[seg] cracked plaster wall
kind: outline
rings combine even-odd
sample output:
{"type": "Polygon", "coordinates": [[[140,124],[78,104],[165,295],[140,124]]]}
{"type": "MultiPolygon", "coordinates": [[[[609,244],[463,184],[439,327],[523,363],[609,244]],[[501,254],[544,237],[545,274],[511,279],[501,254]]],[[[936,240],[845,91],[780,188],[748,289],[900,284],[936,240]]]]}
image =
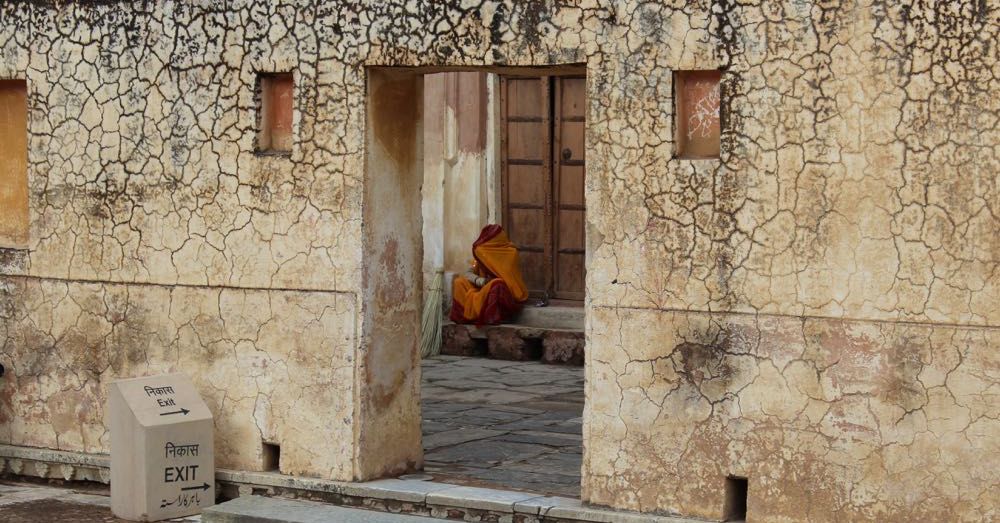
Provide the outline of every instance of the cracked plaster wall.
{"type": "MultiPolygon", "coordinates": [[[[308,408],[342,424],[321,440],[331,446],[354,423],[345,399],[369,389],[363,373],[332,379],[367,337],[361,272],[369,249],[363,237],[366,66],[508,66],[586,63],[588,71],[587,189],[588,225],[588,401],[585,419],[584,498],[623,508],[720,517],[722,480],[728,473],[750,477],[749,515],[755,520],[986,520],[998,518],[1000,411],[998,194],[1000,90],[1000,7],[993,1],[691,2],[482,2],[472,2],[134,3],[126,11],[106,2],[5,4],[0,7],[0,77],[27,77],[31,107],[29,153],[31,231],[28,251],[3,254],[4,279],[3,356],[16,362],[4,392],[5,439],[18,444],[106,451],[99,415],[102,381],[129,370],[120,357],[133,344],[77,327],[81,336],[59,335],[79,318],[130,330],[158,332],[149,368],[175,368],[186,353],[210,352],[211,338],[174,336],[189,319],[167,320],[171,294],[185,294],[208,323],[221,323],[231,312],[210,306],[227,293],[324,302],[330,313],[271,308],[278,322],[308,326],[325,346],[284,339],[285,345],[335,363],[301,371],[336,393],[308,408]],[[673,159],[671,71],[723,67],[723,157],[716,162],[673,159]],[[254,157],[252,88],[255,69],[292,69],[297,76],[296,146],[289,159],[254,157]],[[161,317],[112,316],[104,296],[121,295],[161,317]],[[55,315],[51,304],[65,294],[82,311],[55,315]],[[82,427],[57,443],[51,428],[61,421],[82,427]],[[107,354],[108,366],[77,367],[92,352],[107,354]],[[59,373],[80,384],[64,390],[59,373]]],[[[207,388],[211,368],[225,369],[226,388],[243,386],[236,361],[273,347],[248,343],[190,367],[215,406],[227,395],[207,388]]],[[[308,474],[348,477],[354,444],[342,453],[324,446],[323,467],[305,467],[308,474]]],[[[260,423],[246,406],[219,429],[250,434],[260,423]]],[[[226,323],[224,338],[253,338],[255,321],[226,323]]],[[[268,392],[290,395],[299,382],[275,378],[268,392]]],[[[219,456],[236,466],[251,449],[242,445],[219,456]]]]}

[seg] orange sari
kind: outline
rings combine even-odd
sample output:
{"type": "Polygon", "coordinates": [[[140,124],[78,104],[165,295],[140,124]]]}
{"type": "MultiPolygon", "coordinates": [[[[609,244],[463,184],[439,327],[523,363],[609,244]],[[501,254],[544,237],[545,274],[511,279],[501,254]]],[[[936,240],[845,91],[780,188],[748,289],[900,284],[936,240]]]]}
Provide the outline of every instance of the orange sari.
{"type": "Polygon", "coordinates": [[[509,319],[520,310],[521,305],[529,296],[520,272],[518,251],[500,225],[486,225],[473,246],[473,254],[476,262],[474,268],[477,275],[492,278],[484,286],[478,288],[465,276],[457,276],[453,283],[453,301],[450,318],[457,323],[496,324],[509,319]]]}

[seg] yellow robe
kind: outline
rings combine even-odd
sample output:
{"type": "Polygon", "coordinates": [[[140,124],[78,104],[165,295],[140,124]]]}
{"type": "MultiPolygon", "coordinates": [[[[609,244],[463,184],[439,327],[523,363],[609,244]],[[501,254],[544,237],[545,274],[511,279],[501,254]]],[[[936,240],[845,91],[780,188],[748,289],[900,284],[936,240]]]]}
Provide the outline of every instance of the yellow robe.
{"type": "Polygon", "coordinates": [[[506,233],[499,225],[488,225],[483,230],[478,240],[474,243],[473,252],[476,261],[474,269],[479,276],[485,276],[493,278],[480,288],[463,276],[456,277],[453,283],[453,307],[451,317],[456,322],[495,323],[508,319],[529,296],[520,271],[518,252],[506,233]],[[506,290],[494,288],[502,285],[506,286],[506,290]]]}

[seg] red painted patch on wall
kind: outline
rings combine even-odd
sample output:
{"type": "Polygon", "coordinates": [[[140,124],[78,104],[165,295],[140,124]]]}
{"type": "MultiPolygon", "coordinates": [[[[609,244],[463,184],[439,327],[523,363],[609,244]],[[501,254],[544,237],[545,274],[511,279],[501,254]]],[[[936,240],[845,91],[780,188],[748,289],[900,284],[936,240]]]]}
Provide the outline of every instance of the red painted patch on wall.
{"type": "Polygon", "coordinates": [[[293,133],[294,87],[293,75],[290,73],[262,74],[260,80],[260,117],[258,135],[258,151],[263,152],[290,152],[292,148],[293,133]]]}
{"type": "Polygon", "coordinates": [[[721,71],[677,71],[674,75],[675,113],[675,144],[678,158],[718,158],[720,154],[720,115],[721,93],[720,87],[721,71]]]}

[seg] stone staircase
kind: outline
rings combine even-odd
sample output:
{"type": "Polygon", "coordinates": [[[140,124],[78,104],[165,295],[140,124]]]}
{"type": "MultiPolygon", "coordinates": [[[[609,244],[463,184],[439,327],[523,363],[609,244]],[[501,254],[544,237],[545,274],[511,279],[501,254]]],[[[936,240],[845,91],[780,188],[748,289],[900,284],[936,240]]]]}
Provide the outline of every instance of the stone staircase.
{"type": "Polygon", "coordinates": [[[495,359],[522,361],[539,361],[552,364],[583,365],[585,344],[584,329],[584,311],[583,307],[560,306],[536,307],[526,306],[513,323],[479,327],[445,321],[442,331],[442,354],[458,356],[487,357],[495,359]]]}

